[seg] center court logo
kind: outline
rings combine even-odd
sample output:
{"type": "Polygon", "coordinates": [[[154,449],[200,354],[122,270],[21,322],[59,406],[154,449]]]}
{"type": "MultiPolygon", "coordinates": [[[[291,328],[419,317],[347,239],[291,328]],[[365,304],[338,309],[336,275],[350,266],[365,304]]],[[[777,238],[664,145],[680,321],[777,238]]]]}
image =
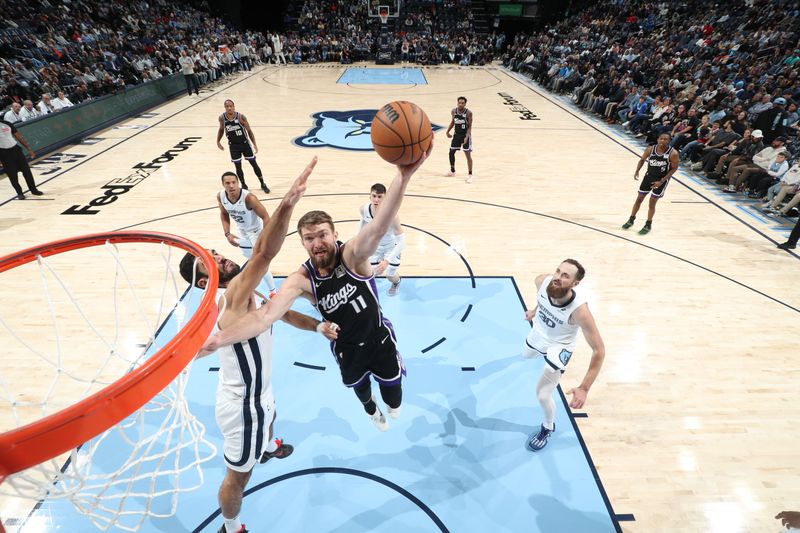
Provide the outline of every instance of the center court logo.
{"type": "MultiPolygon", "coordinates": [[[[373,151],[370,135],[372,121],[378,109],[362,109],[347,111],[322,111],[312,115],[313,126],[306,134],[293,140],[293,144],[301,147],[314,148],[326,146],[345,150],[364,151],[373,151]]],[[[440,125],[432,124],[433,132],[442,129],[440,125]]]]}

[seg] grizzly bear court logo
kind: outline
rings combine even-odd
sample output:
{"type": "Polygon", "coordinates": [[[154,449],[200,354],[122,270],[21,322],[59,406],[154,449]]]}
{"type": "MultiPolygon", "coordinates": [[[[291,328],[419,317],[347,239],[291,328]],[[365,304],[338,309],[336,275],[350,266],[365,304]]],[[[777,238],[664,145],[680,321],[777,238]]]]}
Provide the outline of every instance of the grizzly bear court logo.
{"type": "MultiPolygon", "coordinates": [[[[313,127],[304,135],[296,138],[292,141],[295,145],[308,148],[329,147],[346,150],[363,151],[374,151],[370,137],[372,121],[378,109],[361,109],[346,111],[324,111],[315,113],[311,116],[313,120],[313,127]]],[[[440,125],[432,124],[433,132],[442,129],[440,125]]]]}

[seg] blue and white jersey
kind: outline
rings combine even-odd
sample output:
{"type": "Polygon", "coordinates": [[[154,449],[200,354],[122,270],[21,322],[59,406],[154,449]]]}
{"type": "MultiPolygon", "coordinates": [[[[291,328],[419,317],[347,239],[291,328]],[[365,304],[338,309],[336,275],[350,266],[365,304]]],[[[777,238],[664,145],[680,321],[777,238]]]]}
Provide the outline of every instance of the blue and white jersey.
{"type": "MultiPolygon", "coordinates": [[[[245,341],[221,348],[218,352],[220,364],[218,391],[231,400],[239,399],[251,404],[255,410],[260,397],[272,395],[271,378],[273,341],[272,336],[272,327],[257,336],[245,341]]],[[[256,305],[260,307],[261,298],[256,295],[256,305]]],[[[224,289],[218,289],[218,294],[222,294],[224,289]]]]}
{"type": "MultiPolygon", "coordinates": [[[[374,219],[373,207],[371,203],[366,203],[361,210],[361,216],[360,227],[364,227],[366,224],[371,223],[374,219]]],[[[396,239],[393,228],[390,228],[382,237],[377,248],[382,249],[388,247],[394,247],[396,243],[396,239]]]]}
{"type": "Polygon", "coordinates": [[[573,288],[573,295],[572,299],[560,306],[554,304],[547,293],[547,288],[553,276],[548,276],[543,281],[537,292],[537,311],[533,321],[533,333],[551,343],[571,346],[575,344],[579,326],[570,322],[571,315],[575,310],[586,302],[585,295],[580,291],[573,288]]]}
{"type": "Polygon", "coordinates": [[[236,233],[239,237],[248,239],[254,244],[263,227],[263,221],[258,215],[255,210],[248,209],[246,205],[246,199],[250,192],[246,189],[240,189],[240,194],[238,199],[233,202],[228,199],[225,190],[219,192],[219,199],[222,206],[236,225],[236,233]]]}

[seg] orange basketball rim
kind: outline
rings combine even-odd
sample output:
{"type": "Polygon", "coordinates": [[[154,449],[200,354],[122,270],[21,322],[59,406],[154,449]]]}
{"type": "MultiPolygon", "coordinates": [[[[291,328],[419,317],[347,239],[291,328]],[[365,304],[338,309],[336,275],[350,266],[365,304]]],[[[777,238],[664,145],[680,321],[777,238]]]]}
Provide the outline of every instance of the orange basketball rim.
{"type": "MultiPolygon", "coordinates": [[[[213,291],[206,291],[196,312],[181,330],[160,350],[147,359],[143,364],[101,390],[58,412],[26,425],[0,434],[0,484],[8,476],[34,466],[77,447],[118,423],[144,405],[171,382],[193,359],[213,328],[218,313],[213,291]]],[[[120,243],[162,243],[197,255],[209,273],[209,286],[214,287],[218,285],[218,272],[211,254],[193,241],[166,233],[142,231],[119,231],[93,234],[61,240],[29,248],[0,258],[0,273],[34,261],[40,256],[45,257],[83,248],[120,243]]]]}

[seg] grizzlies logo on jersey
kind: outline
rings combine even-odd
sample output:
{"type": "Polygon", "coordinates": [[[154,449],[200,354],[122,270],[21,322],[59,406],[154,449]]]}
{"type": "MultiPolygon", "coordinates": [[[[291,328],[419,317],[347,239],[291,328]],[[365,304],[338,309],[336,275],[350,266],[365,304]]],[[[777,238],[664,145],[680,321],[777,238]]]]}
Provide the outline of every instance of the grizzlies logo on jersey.
{"type": "Polygon", "coordinates": [[[565,366],[567,365],[572,355],[572,351],[566,349],[562,349],[559,354],[559,359],[562,365],[565,366]]]}

